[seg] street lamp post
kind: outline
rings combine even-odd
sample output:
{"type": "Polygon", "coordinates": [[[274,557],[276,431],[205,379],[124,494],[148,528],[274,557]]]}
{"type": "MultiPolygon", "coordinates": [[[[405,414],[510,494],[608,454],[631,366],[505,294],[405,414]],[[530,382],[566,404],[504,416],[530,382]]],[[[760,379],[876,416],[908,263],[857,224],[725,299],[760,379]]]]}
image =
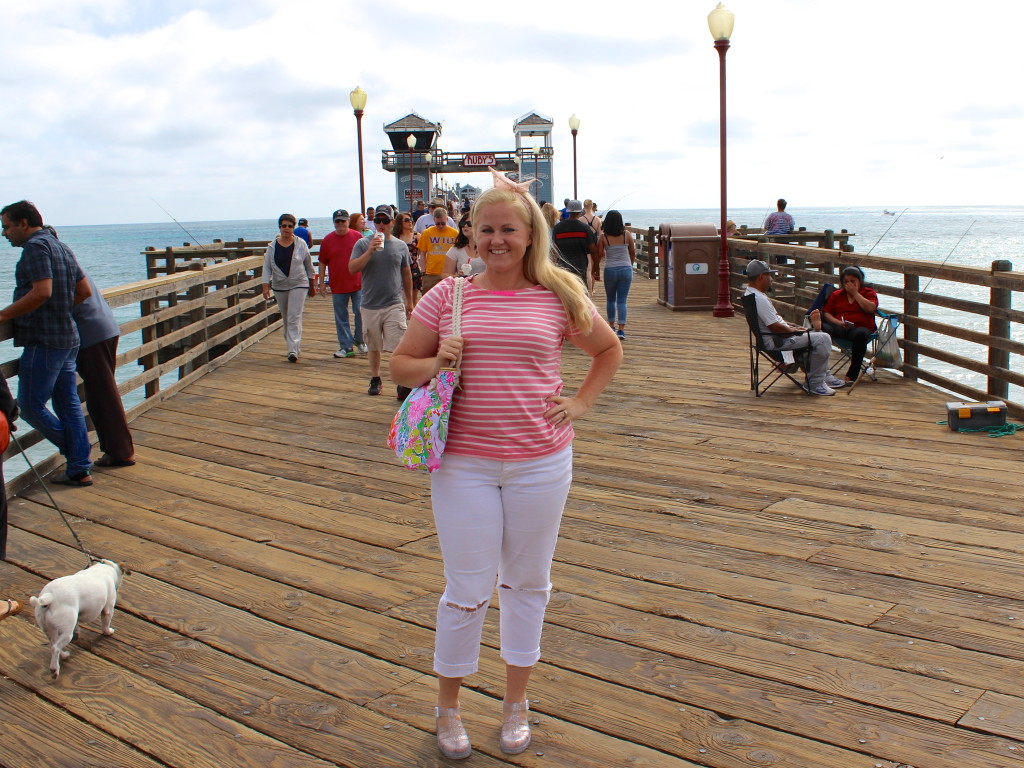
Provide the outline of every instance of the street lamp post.
{"type": "Polygon", "coordinates": [[[535,200],[539,201],[540,188],[539,165],[539,157],[540,147],[536,143],[533,148],[534,166],[534,177],[537,181],[537,185],[534,192],[535,200]]]}
{"type": "Polygon", "coordinates": [[[730,270],[726,229],[727,213],[726,108],[726,66],[725,59],[734,25],[734,14],[726,9],[720,1],[715,9],[708,15],[708,24],[719,57],[720,69],[720,179],[721,201],[719,281],[717,302],[713,310],[713,317],[732,317],[734,313],[730,292],[730,270]]]}
{"type": "Polygon", "coordinates": [[[578,200],[577,165],[577,135],[580,125],[580,119],[574,114],[568,119],[573,141],[573,198],[578,200]]]}
{"type": "Polygon", "coordinates": [[[358,164],[360,197],[360,211],[365,211],[366,207],[364,181],[363,155],[361,125],[361,121],[367,101],[367,93],[357,86],[350,94],[350,103],[353,109],[356,118],[357,128],[358,164]]]}
{"type": "Polygon", "coordinates": [[[409,205],[410,214],[414,213],[415,209],[413,194],[413,170],[414,152],[417,142],[416,136],[410,133],[407,139],[407,144],[409,151],[409,165],[410,169],[409,186],[409,205]]]}

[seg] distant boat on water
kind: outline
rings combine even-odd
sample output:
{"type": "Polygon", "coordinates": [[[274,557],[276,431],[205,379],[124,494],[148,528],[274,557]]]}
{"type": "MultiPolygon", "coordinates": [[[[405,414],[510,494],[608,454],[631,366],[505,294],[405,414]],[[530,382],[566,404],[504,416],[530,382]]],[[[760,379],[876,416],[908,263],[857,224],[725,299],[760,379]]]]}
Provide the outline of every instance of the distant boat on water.
{"type": "Polygon", "coordinates": [[[887,209],[884,209],[883,212],[884,215],[896,215],[896,211],[891,211],[887,209]]]}

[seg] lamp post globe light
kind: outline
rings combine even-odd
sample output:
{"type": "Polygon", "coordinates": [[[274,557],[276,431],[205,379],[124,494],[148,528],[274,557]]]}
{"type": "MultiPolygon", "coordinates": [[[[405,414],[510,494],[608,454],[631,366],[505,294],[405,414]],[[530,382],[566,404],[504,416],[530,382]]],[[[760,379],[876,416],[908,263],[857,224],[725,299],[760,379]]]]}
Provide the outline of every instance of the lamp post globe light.
{"type": "Polygon", "coordinates": [[[730,270],[726,229],[727,213],[726,108],[726,68],[725,59],[734,25],[734,14],[726,9],[720,1],[715,9],[708,15],[708,24],[719,58],[720,68],[720,179],[721,201],[719,281],[717,302],[713,310],[713,317],[732,317],[734,313],[730,293],[730,270]]]}
{"type": "Polygon", "coordinates": [[[358,168],[360,195],[360,211],[365,211],[366,207],[364,181],[363,158],[361,125],[361,121],[367,101],[367,93],[358,86],[350,93],[350,103],[355,113],[357,128],[358,168]]]}
{"type": "Polygon", "coordinates": [[[577,136],[580,125],[580,120],[574,113],[569,119],[569,124],[573,140],[573,198],[578,200],[577,165],[577,151],[576,146],[577,136]]]}
{"type": "Polygon", "coordinates": [[[413,194],[413,168],[414,152],[417,142],[415,135],[409,134],[406,141],[409,151],[409,164],[410,168],[409,187],[409,206],[410,214],[414,213],[415,209],[413,194]]]}

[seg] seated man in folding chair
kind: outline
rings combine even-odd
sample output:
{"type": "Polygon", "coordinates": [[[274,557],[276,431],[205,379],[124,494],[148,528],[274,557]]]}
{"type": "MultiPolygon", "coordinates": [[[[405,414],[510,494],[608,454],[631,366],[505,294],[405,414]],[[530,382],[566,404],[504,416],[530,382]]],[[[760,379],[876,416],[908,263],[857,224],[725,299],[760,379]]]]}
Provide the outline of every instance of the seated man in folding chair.
{"type": "Polygon", "coordinates": [[[874,314],[878,306],[878,296],[874,289],[864,285],[864,273],[858,266],[848,266],[841,273],[842,287],[829,295],[823,307],[824,318],[811,319],[812,327],[827,333],[834,339],[844,339],[850,343],[850,366],[846,375],[842,380],[843,384],[850,384],[860,376],[862,363],[870,340],[876,329],[874,314]]]}
{"type": "MultiPolygon", "coordinates": [[[[748,263],[746,270],[748,286],[744,294],[754,294],[758,315],[758,320],[766,347],[779,351],[804,348],[810,345],[808,380],[809,393],[818,396],[830,396],[835,394],[835,387],[843,386],[843,382],[830,374],[828,368],[828,360],[831,347],[831,338],[827,333],[809,330],[786,322],[777,312],[766,294],[771,289],[772,275],[779,273],[762,260],[753,260],[748,263]],[[775,336],[767,334],[780,334],[775,336]]],[[[812,315],[812,322],[820,323],[820,313],[816,310],[812,315]]]]}

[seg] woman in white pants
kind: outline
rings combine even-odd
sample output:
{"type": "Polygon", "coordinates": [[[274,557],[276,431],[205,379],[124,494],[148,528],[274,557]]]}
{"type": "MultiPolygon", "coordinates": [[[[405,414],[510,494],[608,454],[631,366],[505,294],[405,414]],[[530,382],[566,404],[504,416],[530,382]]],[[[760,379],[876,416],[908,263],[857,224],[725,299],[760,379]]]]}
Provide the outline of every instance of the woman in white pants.
{"type": "Polygon", "coordinates": [[[446,758],[467,758],[473,749],[460,717],[459,695],[462,679],[477,670],[483,620],[496,584],[501,606],[501,656],[507,666],[500,748],[511,755],[524,751],[531,741],[526,691],[531,669],[540,657],[541,631],[550,591],[550,571],[561,515],[571,482],[573,420],[584,416],[621,364],[622,348],[607,323],[593,321],[598,316],[579,278],[552,263],[549,229],[537,204],[526,190],[495,172],[495,188],[478,197],[472,212],[473,232],[485,271],[466,279],[461,337],[452,337],[452,293],[455,277],[448,277],[420,300],[390,364],[392,379],[402,386],[420,386],[461,355],[461,381],[453,402],[446,449],[439,470],[430,476],[434,516],[444,559],[446,589],[439,602],[434,667],[439,683],[436,714],[438,746],[446,758]],[[560,353],[565,339],[592,357],[588,373],[574,396],[561,396],[560,353]]]}
{"type": "Polygon", "coordinates": [[[290,214],[282,214],[279,218],[279,236],[268,244],[264,260],[262,290],[264,299],[268,300],[272,288],[283,319],[283,331],[286,342],[288,362],[297,363],[300,352],[303,310],[306,297],[315,295],[315,277],[309,248],[303,239],[294,237],[296,218],[290,214]]]}

